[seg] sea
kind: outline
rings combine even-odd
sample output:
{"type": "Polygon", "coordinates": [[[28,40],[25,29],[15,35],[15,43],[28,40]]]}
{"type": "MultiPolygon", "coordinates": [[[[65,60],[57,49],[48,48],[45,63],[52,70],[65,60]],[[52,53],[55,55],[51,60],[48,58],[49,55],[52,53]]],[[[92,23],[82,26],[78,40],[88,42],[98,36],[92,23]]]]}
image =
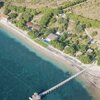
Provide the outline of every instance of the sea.
{"type": "MultiPolygon", "coordinates": [[[[62,81],[67,78],[71,76],[70,72],[66,69],[66,71],[63,70],[58,66],[63,67],[63,64],[62,66],[57,64],[57,62],[55,63],[51,61],[53,60],[45,60],[49,58],[44,59],[45,55],[43,56],[42,57],[39,53],[39,51],[33,50],[33,51],[27,46],[22,43],[23,42],[18,40],[20,39],[14,37],[10,35],[9,36],[10,32],[1,28],[0,29],[0,100],[29,100],[28,98],[35,92],[40,93],[48,89],[62,81]]],[[[93,98],[92,96],[80,82],[74,79],[73,80],[56,90],[42,97],[42,100],[92,100],[93,98]]]]}

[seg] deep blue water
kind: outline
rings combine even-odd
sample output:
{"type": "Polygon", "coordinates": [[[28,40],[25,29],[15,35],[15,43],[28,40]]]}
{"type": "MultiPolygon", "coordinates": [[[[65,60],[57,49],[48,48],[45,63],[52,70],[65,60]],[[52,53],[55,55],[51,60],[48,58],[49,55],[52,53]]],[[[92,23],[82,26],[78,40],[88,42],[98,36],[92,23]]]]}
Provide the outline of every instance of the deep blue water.
{"type": "MultiPolygon", "coordinates": [[[[53,86],[70,76],[69,73],[69,72],[64,73],[61,69],[57,68],[57,65],[47,61],[38,56],[37,56],[35,52],[32,52],[24,46],[19,42],[14,40],[13,38],[9,37],[3,29],[0,29],[0,100],[28,100],[28,97],[32,95],[34,92],[38,92],[38,93],[49,88],[53,86]]],[[[50,94],[49,94],[42,98],[42,100],[92,100],[92,96],[86,91],[80,83],[75,80],[72,80],[72,81],[55,91],[50,94]]]]}

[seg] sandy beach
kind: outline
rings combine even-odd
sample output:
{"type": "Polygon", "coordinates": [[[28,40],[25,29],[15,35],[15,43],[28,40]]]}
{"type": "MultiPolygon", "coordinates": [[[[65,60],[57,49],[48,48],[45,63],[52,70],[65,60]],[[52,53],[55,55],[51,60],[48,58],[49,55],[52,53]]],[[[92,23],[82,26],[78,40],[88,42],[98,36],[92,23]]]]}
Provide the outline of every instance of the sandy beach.
{"type": "MultiPolygon", "coordinates": [[[[57,62],[60,67],[60,65],[65,67],[63,69],[67,68],[70,72],[74,74],[80,70],[80,68],[81,68],[85,65],[83,65],[79,62],[70,58],[70,57],[65,56],[62,54],[58,52],[58,54],[56,51],[56,54],[53,48],[52,50],[52,47],[45,48],[41,46],[35,42],[31,39],[29,37],[26,32],[19,29],[12,24],[8,22],[4,21],[0,21],[0,26],[5,29],[9,31],[10,32],[17,38],[21,40],[30,47],[39,52],[39,54],[44,55],[44,58],[46,61],[45,57],[49,58],[50,60],[51,58],[51,62],[57,62]]],[[[89,93],[93,95],[94,99],[95,100],[100,100],[100,89],[96,88],[93,84],[89,82],[85,76],[86,75],[82,75],[77,78],[78,80],[78,81],[82,82],[82,83],[85,89],[86,88],[89,92],[89,93]]]]}

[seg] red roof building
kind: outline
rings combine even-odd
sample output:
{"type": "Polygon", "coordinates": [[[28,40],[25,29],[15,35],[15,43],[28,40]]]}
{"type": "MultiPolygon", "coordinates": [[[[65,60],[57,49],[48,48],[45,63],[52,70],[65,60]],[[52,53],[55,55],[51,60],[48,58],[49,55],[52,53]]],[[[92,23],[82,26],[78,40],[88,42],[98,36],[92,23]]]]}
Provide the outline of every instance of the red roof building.
{"type": "Polygon", "coordinates": [[[28,28],[32,28],[33,27],[33,23],[31,22],[27,22],[26,24],[28,28]]]}

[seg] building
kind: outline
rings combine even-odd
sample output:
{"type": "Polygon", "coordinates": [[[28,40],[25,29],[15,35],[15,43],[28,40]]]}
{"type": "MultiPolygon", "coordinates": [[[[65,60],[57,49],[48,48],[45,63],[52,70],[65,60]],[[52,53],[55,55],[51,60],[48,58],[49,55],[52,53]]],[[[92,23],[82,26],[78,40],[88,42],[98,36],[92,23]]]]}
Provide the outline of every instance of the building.
{"type": "Polygon", "coordinates": [[[87,51],[88,53],[92,53],[94,51],[92,49],[88,49],[87,51]]]}
{"type": "Polygon", "coordinates": [[[51,33],[52,34],[49,34],[45,40],[49,42],[53,40],[55,40],[59,37],[55,34],[51,33]]]}
{"type": "Polygon", "coordinates": [[[64,33],[58,31],[54,34],[61,35],[64,33]]]}
{"type": "Polygon", "coordinates": [[[33,23],[31,22],[27,22],[26,25],[28,28],[32,28],[33,27],[33,23]]]}

